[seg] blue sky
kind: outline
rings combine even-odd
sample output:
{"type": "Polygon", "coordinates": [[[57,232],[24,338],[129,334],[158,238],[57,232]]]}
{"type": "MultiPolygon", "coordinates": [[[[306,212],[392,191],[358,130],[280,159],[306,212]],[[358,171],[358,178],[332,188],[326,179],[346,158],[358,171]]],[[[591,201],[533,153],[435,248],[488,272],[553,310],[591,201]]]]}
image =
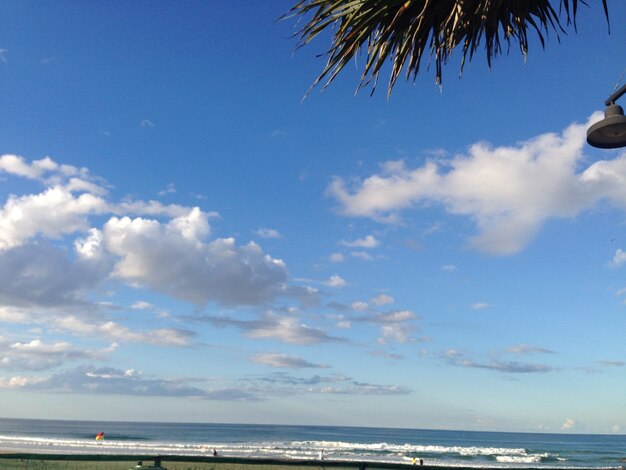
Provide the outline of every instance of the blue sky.
{"type": "Polygon", "coordinates": [[[416,428],[617,433],[626,430],[624,389],[626,308],[625,151],[599,151],[584,144],[585,132],[624,71],[624,3],[609,2],[612,20],[610,36],[600,6],[581,7],[577,34],[550,35],[545,52],[534,41],[526,61],[514,47],[489,70],[482,56],[468,64],[460,81],[458,53],[444,70],[443,89],[434,84],[434,71],[424,70],[415,82],[399,81],[389,100],[383,82],[371,98],[367,89],[355,96],[360,64],[346,69],[330,87],[301,99],[323,66],[324,38],[295,52],[295,21],[277,21],[291,2],[21,2],[4,2],[0,43],[0,415],[6,417],[392,426],[416,428]]]}

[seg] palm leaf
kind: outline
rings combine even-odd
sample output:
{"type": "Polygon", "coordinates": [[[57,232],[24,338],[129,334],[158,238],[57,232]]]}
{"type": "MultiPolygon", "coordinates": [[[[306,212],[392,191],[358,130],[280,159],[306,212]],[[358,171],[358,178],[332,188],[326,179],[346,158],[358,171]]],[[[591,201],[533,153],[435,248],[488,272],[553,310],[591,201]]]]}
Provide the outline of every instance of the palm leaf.
{"type": "MultiPolygon", "coordinates": [[[[459,46],[462,52],[461,73],[466,60],[471,60],[477,52],[484,49],[489,67],[495,57],[502,54],[504,42],[508,53],[512,43],[517,43],[522,54],[527,55],[529,42],[529,30],[537,35],[542,47],[551,31],[558,35],[565,32],[561,19],[564,15],[566,25],[573,24],[575,29],[579,2],[585,4],[584,0],[558,0],[558,11],[552,4],[557,0],[300,0],[285,17],[305,17],[307,22],[296,34],[299,48],[307,45],[327,29],[333,30],[330,48],[326,51],[327,62],[311,88],[323,81],[326,88],[345,66],[362,50],[367,56],[358,89],[371,84],[373,94],[383,65],[390,63],[391,68],[388,86],[388,96],[404,69],[407,79],[416,78],[424,55],[435,60],[435,83],[442,84],[442,66],[447,63],[454,49],[459,46]]],[[[602,0],[607,25],[609,20],[607,0],[602,0]]]]}

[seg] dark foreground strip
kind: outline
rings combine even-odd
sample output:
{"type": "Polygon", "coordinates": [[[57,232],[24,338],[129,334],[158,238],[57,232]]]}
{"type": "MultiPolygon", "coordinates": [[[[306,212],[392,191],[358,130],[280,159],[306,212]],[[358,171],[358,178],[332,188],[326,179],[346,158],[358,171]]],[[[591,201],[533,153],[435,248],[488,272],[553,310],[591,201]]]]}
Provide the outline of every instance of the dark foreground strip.
{"type": "MultiPolygon", "coordinates": [[[[278,465],[298,467],[321,467],[350,468],[362,470],[370,469],[393,470],[406,470],[410,469],[429,470],[444,470],[448,468],[456,470],[477,470],[479,467],[453,467],[374,462],[357,462],[353,461],[319,460],[271,459],[226,457],[169,455],[139,455],[135,454],[129,455],[107,454],[55,454],[21,453],[0,453],[0,459],[13,459],[44,461],[109,461],[113,462],[126,461],[149,461],[199,463],[216,463],[250,465],[278,465]]],[[[516,470],[546,470],[535,467],[516,467],[516,470]]],[[[576,470],[593,470],[580,468],[576,470]]]]}

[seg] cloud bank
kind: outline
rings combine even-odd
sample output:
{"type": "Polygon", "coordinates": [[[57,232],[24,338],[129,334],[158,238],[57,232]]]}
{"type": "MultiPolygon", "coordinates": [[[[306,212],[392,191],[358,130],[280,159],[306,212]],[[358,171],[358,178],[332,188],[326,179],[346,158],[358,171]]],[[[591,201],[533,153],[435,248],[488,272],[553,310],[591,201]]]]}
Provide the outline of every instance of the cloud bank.
{"type": "Polygon", "coordinates": [[[519,252],[529,244],[546,221],[553,218],[571,218],[595,206],[605,199],[620,208],[626,207],[626,154],[608,161],[597,161],[580,172],[584,162],[585,129],[602,116],[596,112],[587,123],[569,125],[561,134],[547,133],[512,146],[492,147],[486,143],[477,143],[469,147],[467,153],[444,159],[429,160],[422,167],[410,168],[402,161],[388,161],[381,166],[381,171],[364,179],[335,178],[327,189],[327,194],[336,200],[338,211],[345,216],[370,218],[379,222],[392,223],[399,222],[402,211],[417,210],[424,205],[439,204],[450,214],[469,217],[475,224],[479,232],[469,239],[470,246],[480,251],[496,255],[509,255],[519,252]]]}

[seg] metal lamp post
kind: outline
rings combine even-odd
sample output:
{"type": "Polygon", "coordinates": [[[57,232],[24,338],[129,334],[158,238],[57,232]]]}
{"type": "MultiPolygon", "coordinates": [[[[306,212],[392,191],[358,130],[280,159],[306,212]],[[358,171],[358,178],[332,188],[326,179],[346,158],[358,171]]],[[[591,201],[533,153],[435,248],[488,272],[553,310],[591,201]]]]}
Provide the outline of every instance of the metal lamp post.
{"type": "Polygon", "coordinates": [[[589,127],[587,131],[587,141],[591,146],[604,149],[612,149],[626,146],[626,119],[623,108],[614,102],[626,93],[626,84],[609,97],[605,102],[605,118],[589,127]]]}

